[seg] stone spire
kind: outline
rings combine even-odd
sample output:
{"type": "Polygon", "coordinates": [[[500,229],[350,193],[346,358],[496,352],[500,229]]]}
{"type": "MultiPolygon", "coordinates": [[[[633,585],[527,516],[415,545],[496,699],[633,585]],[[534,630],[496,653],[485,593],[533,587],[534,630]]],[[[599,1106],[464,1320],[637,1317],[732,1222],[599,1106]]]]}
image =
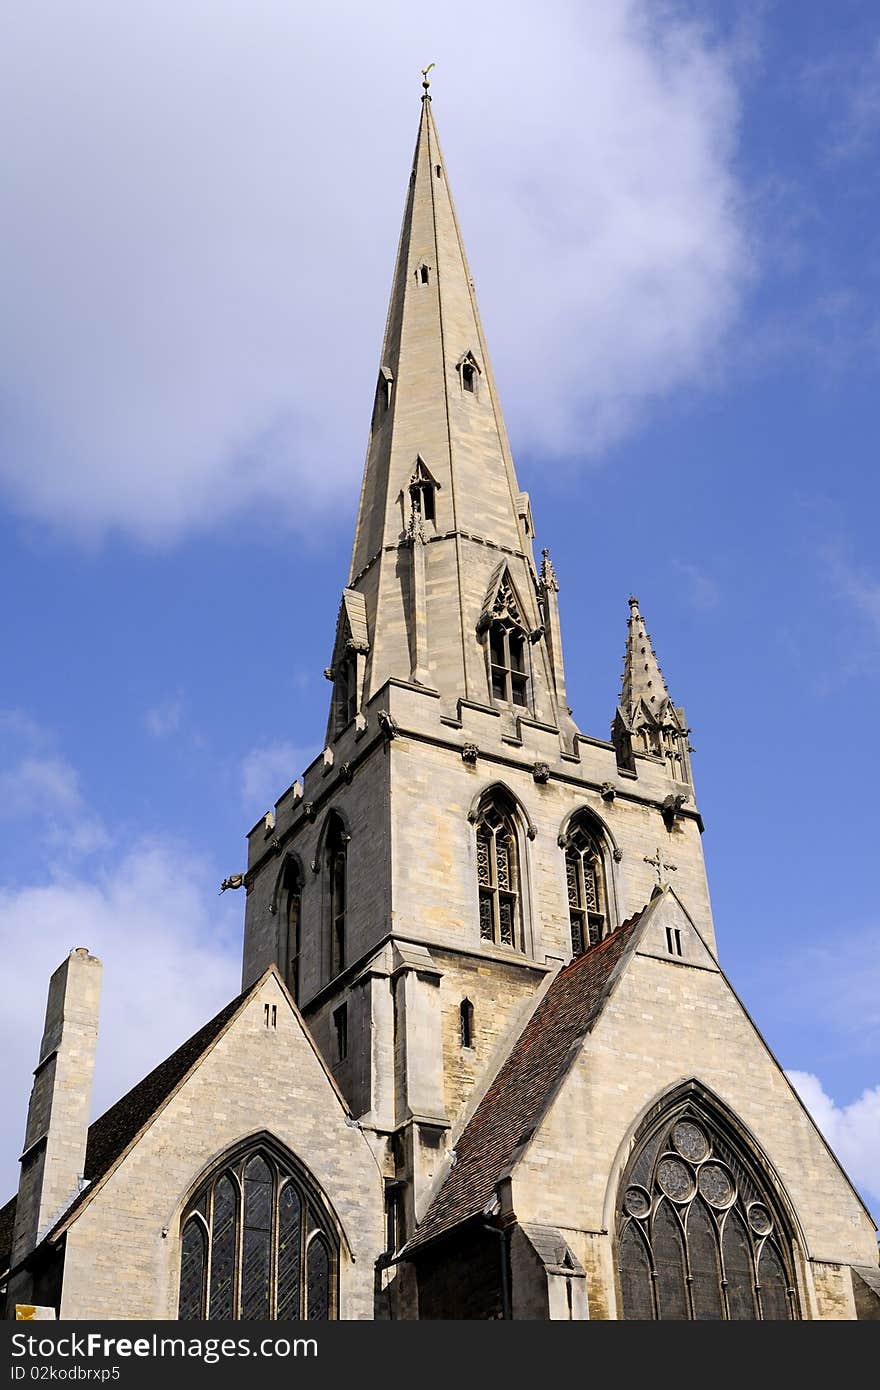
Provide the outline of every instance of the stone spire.
{"type": "Polygon", "coordinates": [[[349,666],[333,708],[361,709],[390,677],[438,690],[447,709],[461,697],[488,704],[487,614],[498,594],[518,616],[527,639],[529,707],[536,718],[554,724],[570,715],[557,691],[556,671],[561,672],[561,653],[549,653],[532,548],[532,522],[527,495],[519,489],[471,278],[427,90],[424,95],[393,280],[379,369],[348,584],[343,600],[330,676],[339,687],[339,673],[349,666]]]}
{"type": "Polygon", "coordinates": [[[644,753],[663,760],[671,777],[678,782],[691,784],[688,732],[683,708],[674,706],[636,598],[629,597],[630,612],[620,700],[612,728],[612,736],[621,765],[633,767],[633,753],[644,753]]]}
{"type": "Polygon", "coordinates": [[[629,597],[630,612],[620,702],[620,707],[631,715],[641,700],[651,710],[657,713],[670,698],[668,690],[641,613],[637,597],[629,597]]]}

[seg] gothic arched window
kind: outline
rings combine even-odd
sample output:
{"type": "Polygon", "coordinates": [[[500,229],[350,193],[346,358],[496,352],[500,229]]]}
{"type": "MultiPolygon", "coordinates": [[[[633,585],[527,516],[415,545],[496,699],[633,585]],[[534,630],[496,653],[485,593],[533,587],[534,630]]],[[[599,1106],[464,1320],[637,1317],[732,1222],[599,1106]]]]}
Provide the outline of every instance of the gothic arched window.
{"type": "Polygon", "coordinates": [[[300,867],[295,860],[289,859],[285,865],[281,881],[280,906],[281,919],[279,927],[279,962],[286,981],[295,1001],[299,1003],[299,965],[301,949],[302,875],[300,867]]]}
{"type": "Polygon", "coordinates": [[[513,816],[501,802],[493,799],[483,808],[477,821],[477,856],[480,934],[481,939],[521,949],[522,940],[517,838],[513,816]]]}
{"type": "Polygon", "coordinates": [[[178,1312],[179,1320],[330,1319],[337,1317],[338,1245],[316,1192],[296,1166],[266,1147],[253,1146],[207,1178],[188,1203],[181,1225],[181,1257],[178,1312]]]}
{"type": "Polygon", "coordinates": [[[685,1101],[667,1111],[637,1144],[621,1183],[617,1222],[617,1257],[622,1318],[648,1320],[789,1320],[797,1317],[791,1246],[784,1215],[756,1164],[728,1125],[713,1118],[709,1108],[685,1101]]]}
{"type": "Polygon", "coordinates": [[[569,907],[572,951],[575,956],[583,954],[589,945],[597,944],[607,930],[606,893],[602,857],[597,841],[583,823],[576,823],[566,839],[565,850],[566,881],[569,907]]]}
{"type": "Polygon", "coordinates": [[[329,923],[329,966],[331,979],[341,972],[346,963],[347,862],[347,846],[350,838],[340,817],[333,813],[328,824],[324,853],[329,923]]]}

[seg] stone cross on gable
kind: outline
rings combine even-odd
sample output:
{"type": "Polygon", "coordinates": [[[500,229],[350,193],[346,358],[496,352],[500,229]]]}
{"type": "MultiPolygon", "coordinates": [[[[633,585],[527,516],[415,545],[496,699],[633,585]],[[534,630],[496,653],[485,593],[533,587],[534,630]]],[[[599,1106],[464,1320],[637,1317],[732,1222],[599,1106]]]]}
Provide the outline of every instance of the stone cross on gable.
{"type": "Polygon", "coordinates": [[[663,870],[677,871],[677,867],[674,863],[663,861],[660,848],[658,845],[654,857],[644,856],[644,862],[652,866],[657,876],[658,886],[660,888],[664,887],[663,874],[663,870]]]}

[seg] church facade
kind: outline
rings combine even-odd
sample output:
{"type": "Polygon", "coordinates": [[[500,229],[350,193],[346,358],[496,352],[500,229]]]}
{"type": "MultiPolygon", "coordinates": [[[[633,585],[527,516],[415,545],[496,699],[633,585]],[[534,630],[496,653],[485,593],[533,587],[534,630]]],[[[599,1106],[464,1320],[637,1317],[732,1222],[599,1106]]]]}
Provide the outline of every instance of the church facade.
{"type": "Polygon", "coordinates": [[[426,88],[386,323],[351,563],[326,673],[332,690],[325,748],[250,833],[247,870],[230,885],[246,889],[242,993],[97,1121],[88,1125],[101,964],[80,947],[54,973],[27,1123],[18,1194],[0,1212],[0,1265],[7,1306],[63,1318],[800,1320],[880,1317],[880,1278],[874,1222],[728,982],[718,961],[684,710],[672,702],[637,600],[630,598],[623,685],[609,740],[582,734],[567,702],[558,581],[547,550],[537,564],[532,509],[517,480],[426,88]]]}

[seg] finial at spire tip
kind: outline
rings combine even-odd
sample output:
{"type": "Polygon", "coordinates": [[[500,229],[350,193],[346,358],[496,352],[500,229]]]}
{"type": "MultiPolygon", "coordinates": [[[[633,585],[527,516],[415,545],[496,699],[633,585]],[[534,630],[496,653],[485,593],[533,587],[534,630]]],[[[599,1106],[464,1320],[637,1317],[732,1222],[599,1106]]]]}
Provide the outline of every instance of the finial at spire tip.
{"type": "Polygon", "coordinates": [[[632,616],[638,616],[639,602],[638,598],[634,596],[630,596],[628,600],[629,605],[632,611],[632,616]]]}
{"type": "Polygon", "coordinates": [[[430,86],[430,82],[428,78],[428,74],[436,64],[431,62],[426,68],[421,70],[423,78],[423,82],[422,85],[426,96],[428,96],[430,86]]]}

